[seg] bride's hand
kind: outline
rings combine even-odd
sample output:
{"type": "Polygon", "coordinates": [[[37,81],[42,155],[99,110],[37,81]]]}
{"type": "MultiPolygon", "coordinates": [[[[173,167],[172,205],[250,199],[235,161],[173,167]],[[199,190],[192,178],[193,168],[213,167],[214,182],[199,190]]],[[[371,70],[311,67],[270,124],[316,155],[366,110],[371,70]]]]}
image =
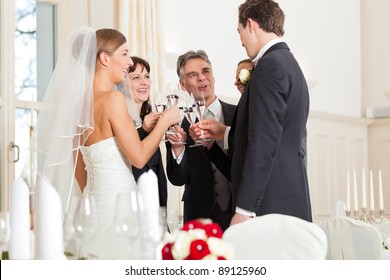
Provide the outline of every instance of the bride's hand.
{"type": "Polygon", "coordinates": [[[161,118],[165,121],[167,122],[168,126],[177,124],[179,123],[181,119],[180,110],[178,106],[175,106],[168,109],[162,114],[161,118]]]}

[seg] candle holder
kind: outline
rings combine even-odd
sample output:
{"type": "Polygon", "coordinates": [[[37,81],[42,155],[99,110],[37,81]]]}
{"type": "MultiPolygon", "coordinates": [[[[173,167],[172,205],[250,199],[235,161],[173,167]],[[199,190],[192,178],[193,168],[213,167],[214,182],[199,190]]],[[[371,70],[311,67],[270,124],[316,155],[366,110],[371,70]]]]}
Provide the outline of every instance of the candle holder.
{"type": "Polygon", "coordinates": [[[370,210],[370,214],[367,208],[366,207],[362,207],[361,211],[362,213],[360,217],[360,220],[367,223],[372,223],[371,219],[372,219],[371,211],[370,210]]]}
{"type": "Polygon", "coordinates": [[[352,218],[356,220],[358,220],[371,224],[381,224],[384,220],[385,219],[384,215],[386,211],[386,209],[372,209],[368,210],[365,206],[359,210],[345,210],[345,212],[346,216],[352,218]]]}

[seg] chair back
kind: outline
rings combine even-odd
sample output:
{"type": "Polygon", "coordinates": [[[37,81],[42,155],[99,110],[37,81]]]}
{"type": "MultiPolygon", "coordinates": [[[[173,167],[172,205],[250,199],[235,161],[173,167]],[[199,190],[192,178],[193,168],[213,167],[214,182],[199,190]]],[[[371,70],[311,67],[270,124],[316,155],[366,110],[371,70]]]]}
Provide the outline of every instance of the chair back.
{"type": "Polygon", "coordinates": [[[326,233],[328,240],[328,246],[327,259],[335,260],[339,260],[343,259],[348,260],[359,260],[382,259],[382,254],[383,248],[382,241],[382,237],[379,231],[373,226],[362,221],[355,220],[348,217],[336,217],[317,223],[326,233]]]}
{"type": "Polygon", "coordinates": [[[262,216],[256,217],[245,222],[231,226],[224,232],[223,239],[233,244],[235,251],[235,259],[242,260],[248,259],[257,260],[312,260],[324,260],[327,252],[327,240],[324,231],[317,225],[295,217],[279,214],[270,214],[262,216]]]}

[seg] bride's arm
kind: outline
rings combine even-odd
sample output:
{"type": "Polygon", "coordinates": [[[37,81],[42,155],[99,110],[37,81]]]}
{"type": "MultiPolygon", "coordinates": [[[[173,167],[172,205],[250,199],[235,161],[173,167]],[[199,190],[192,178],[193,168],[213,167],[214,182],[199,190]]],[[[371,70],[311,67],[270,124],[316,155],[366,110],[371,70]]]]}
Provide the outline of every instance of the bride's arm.
{"type": "Polygon", "coordinates": [[[180,113],[178,107],[173,107],[162,114],[156,125],[149,135],[141,141],[131,118],[128,113],[125,101],[123,95],[119,94],[114,94],[110,100],[109,112],[108,116],[114,136],[116,137],[123,151],[134,167],[138,168],[142,168],[152,156],[157,149],[166,131],[170,125],[180,122],[180,113]]]}

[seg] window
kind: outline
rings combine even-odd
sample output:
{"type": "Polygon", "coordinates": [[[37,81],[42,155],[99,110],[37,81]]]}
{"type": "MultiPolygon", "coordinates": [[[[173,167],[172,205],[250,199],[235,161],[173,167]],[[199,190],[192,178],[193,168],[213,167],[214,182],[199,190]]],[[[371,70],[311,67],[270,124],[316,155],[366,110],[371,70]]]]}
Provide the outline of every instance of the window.
{"type": "Polygon", "coordinates": [[[16,0],[14,1],[1,1],[0,8],[0,27],[1,41],[9,44],[2,44],[0,60],[1,66],[0,121],[0,168],[1,205],[2,209],[8,209],[8,190],[15,178],[22,176],[30,186],[34,177],[29,175],[35,173],[36,159],[31,160],[31,144],[36,141],[34,127],[40,107],[40,103],[43,98],[55,64],[56,56],[56,34],[57,10],[55,5],[43,3],[47,0],[16,0]]]}

